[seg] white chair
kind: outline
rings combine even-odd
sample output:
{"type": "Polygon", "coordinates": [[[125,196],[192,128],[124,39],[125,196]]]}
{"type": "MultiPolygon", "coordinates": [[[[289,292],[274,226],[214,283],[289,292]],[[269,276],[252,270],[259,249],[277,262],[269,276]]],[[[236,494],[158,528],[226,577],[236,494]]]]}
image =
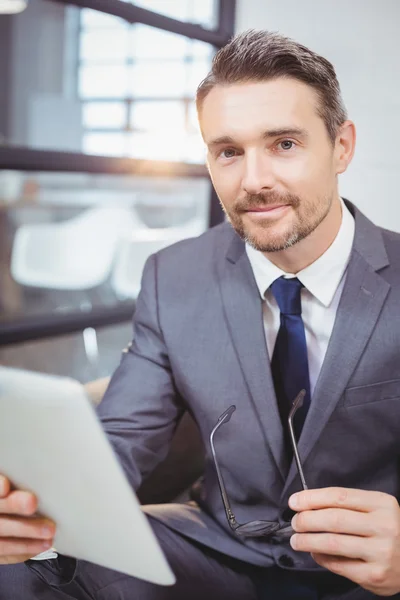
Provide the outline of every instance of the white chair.
{"type": "MultiPolygon", "coordinates": [[[[109,277],[118,241],[129,234],[138,226],[129,209],[109,208],[94,208],[86,211],[74,218],[60,223],[52,223],[23,225],[17,229],[14,239],[11,260],[11,274],[15,281],[24,286],[57,290],[88,290],[104,282],[109,277]]],[[[97,334],[93,328],[86,328],[83,332],[83,337],[86,355],[91,366],[95,369],[98,362],[97,334]]],[[[90,296],[84,302],[85,309],[91,308],[90,296]]]]}
{"type": "Polygon", "coordinates": [[[143,269],[147,258],[152,254],[178,241],[199,235],[204,229],[197,224],[189,224],[185,227],[139,230],[134,232],[120,242],[117,252],[113,270],[111,277],[111,284],[118,298],[122,300],[130,298],[135,299],[139,294],[143,269]]]}
{"type": "Polygon", "coordinates": [[[86,211],[75,218],[58,223],[23,225],[17,229],[13,244],[11,262],[11,273],[15,281],[26,286],[64,290],[85,290],[101,284],[109,275],[114,257],[116,246],[120,238],[132,232],[133,224],[130,211],[126,209],[102,208],[95,208],[86,211]]]}

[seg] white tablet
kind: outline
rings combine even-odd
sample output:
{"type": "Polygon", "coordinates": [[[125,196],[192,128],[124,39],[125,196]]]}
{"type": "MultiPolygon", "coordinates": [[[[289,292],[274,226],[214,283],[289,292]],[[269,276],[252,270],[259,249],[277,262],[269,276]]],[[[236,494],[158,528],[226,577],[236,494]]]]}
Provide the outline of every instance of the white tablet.
{"type": "Polygon", "coordinates": [[[164,556],[156,538],[120,465],[81,384],[74,380],[4,367],[0,367],[0,473],[6,475],[17,488],[34,491],[39,501],[39,512],[55,521],[58,529],[53,543],[59,553],[85,560],[158,584],[173,585],[175,578],[164,556]]]}

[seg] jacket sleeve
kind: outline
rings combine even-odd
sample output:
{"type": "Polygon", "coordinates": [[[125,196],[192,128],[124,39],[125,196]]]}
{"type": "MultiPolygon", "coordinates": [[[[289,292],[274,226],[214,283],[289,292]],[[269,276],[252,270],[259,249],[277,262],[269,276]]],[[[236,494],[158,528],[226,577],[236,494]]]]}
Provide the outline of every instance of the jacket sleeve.
{"type": "Polygon", "coordinates": [[[167,350],[158,318],[157,255],[153,255],[148,260],[144,269],[140,293],[137,300],[133,323],[133,341],[123,353],[121,361],[112,378],[107,391],[98,408],[98,413],[106,433],[118,456],[132,486],[137,489],[142,481],[167,454],[174,431],[184,410],[174,384],[167,350]]]}

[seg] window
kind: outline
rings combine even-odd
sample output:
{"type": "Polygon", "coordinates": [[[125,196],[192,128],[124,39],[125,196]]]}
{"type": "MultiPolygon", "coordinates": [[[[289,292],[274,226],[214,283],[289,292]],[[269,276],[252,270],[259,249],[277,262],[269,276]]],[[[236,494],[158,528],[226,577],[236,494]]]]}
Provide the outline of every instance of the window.
{"type": "Polygon", "coordinates": [[[159,13],[172,18],[201,25],[206,28],[212,29],[216,27],[216,10],[213,1],[207,0],[136,0],[134,3],[142,7],[159,13]]]}
{"type": "MultiPolygon", "coordinates": [[[[205,153],[195,116],[194,96],[197,86],[210,70],[211,62],[216,49],[211,44],[138,23],[131,25],[122,19],[87,8],[81,10],[78,86],[78,93],[83,105],[83,151],[92,154],[108,155],[159,160],[168,160],[198,163],[204,162],[205,153]]],[[[179,20],[194,23],[210,29],[214,28],[216,23],[216,0],[141,0],[133,3],[139,6],[179,20]]]]}

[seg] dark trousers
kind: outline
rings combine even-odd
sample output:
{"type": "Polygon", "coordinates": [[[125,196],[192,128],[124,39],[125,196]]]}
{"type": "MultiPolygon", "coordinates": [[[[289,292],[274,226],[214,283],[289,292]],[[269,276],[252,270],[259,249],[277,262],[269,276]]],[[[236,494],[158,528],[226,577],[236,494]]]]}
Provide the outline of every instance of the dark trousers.
{"type": "Polygon", "coordinates": [[[260,568],[232,559],[182,536],[150,516],[150,522],[177,580],[174,586],[166,587],[153,584],[83,561],[76,561],[63,556],[56,560],[0,566],[0,600],[106,600],[318,600],[322,598],[340,600],[369,600],[377,597],[359,588],[339,588],[331,580],[313,575],[289,572],[276,568],[260,568]]]}

